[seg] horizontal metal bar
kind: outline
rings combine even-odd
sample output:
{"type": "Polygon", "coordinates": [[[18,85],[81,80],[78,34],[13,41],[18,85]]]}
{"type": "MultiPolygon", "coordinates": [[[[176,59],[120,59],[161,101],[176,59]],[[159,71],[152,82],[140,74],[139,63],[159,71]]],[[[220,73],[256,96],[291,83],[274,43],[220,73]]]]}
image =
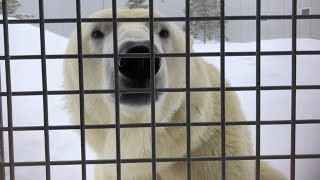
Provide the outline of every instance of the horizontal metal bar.
{"type": "MultiPolygon", "coordinates": [[[[41,20],[37,19],[11,19],[7,21],[10,24],[39,24],[41,20]]],[[[44,19],[44,23],[76,23],[78,19],[74,18],[56,18],[52,19],[44,19]]],[[[292,15],[263,15],[262,17],[261,15],[261,20],[288,20],[292,19],[292,15]]],[[[154,20],[155,22],[174,21],[186,21],[185,17],[155,17],[154,20]]],[[[220,17],[218,16],[211,16],[207,17],[190,17],[190,21],[220,21],[220,17]]],[[[84,22],[88,23],[93,22],[112,22],[112,18],[81,18],[81,21],[84,22]]],[[[117,21],[120,22],[149,22],[149,18],[118,18],[117,21]]],[[[225,16],[225,20],[256,20],[256,16],[225,16]]],[[[320,19],[320,15],[316,14],[314,15],[299,15],[298,14],[297,19],[320,19]]],[[[0,24],[3,24],[3,20],[0,20],[0,24]]]]}
{"type": "MultiPolygon", "coordinates": [[[[46,59],[74,59],[78,58],[78,54],[59,54],[55,55],[45,55],[46,59]]],[[[12,55],[10,60],[39,60],[41,57],[41,55],[12,55]]],[[[149,54],[145,53],[135,53],[133,54],[119,54],[120,59],[121,58],[149,58],[150,56],[149,54]]],[[[261,52],[261,55],[265,56],[286,55],[291,55],[292,51],[263,51],[265,52],[261,52]]],[[[220,52],[198,52],[196,53],[190,53],[191,58],[192,57],[199,57],[220,56],[220,52]]],[[[186,57],[186,53],[155,53],[155,57],[186,57]]],[[[225,52],[226,57],[227,56],[255,56],[257,52],[225,52]]],[[[83,54],[83,58],[113,58],[113,54],[83,54]]],[[[315,50],[313,51],[297,51],[297,55],[320,55],[320,50],[315,50]]],[[[5,56],[0,56],[0,60],[5,60],[5,56]]]]}
{"type": "MultiPolygon", "coordinates": [[[[45,129],[44,126],[15,126],[17,127],[13,127],[13,131],[42,131],[45,129]]],[[[79,130],[81,126],[77,125],[58,125],[56,126],[49,126],[48,129],[51,130],[79,130]]],[[[265,121],[261,121],[261,125],[287,125],[291,124],[291,120],[263,120],[265,121]]],[[[130,124],[120,124],[120,128],[149,128],[151,127],[151,123],[134,123],[130,124]]],[[[115,128],[115,124],[99,124],[95,125],[85,125],[84,129],[110,129],[115,128]]],[[[256,125],[257,121],[226,121],[226,125],[228,126],[251,125],[256,125]]],[[[197,127],[214,126],[221,126],[221,122],[215,121],[217,122],[191,122],[191,126],[197,127]]],[[[156,123],[156,127],[185,127],[187,123],[183,122],[174,122],[170,123],[156,123]]],[[[297,120],[295,124],[320,124],[320,119],[300,119],[302,120],[297,120]]],[[[0,127],[0,131],[9,131],[8,127],[0,127]]]]}
{"type": "MultiPolygon", "coordinates": [[[[153,159],[149,158],[137,158],[133,159],[121,159],[121,163],[127,164],[130,163],[151,163],[153,159]]],[[[80,165],[82,161],[78,160],[71,160],[67,161],[50,161],[50,165],[80,165]]],[[[47,163],[44,161],[37,161],[33,162],[14,162],[14,166],[43,166],[47,163]]],[[[292,155],[261,155],[261,159],[266,160],[286,159],[290,159],[292,155]]],[[[114,159],[108,159],[104,160],[86,160],[86,164],[116,164],[116,160],[114,159]]],[[[170,158],[156,158],[156,162],[171,162],[186,161],[186,157],[174,157],[170,158]]],[[[235,160],[255,160],[256,156],[228,156],[227,155],[226,160],[230,161],[235,160]]],[[[295,157],[297,159],[318,159],[320,158],[320,154],[296,154],[295,157]]],[[[193,161],[221,161],[221,157],[191,157],[192,162],[193,161]]],[[[3,163],[0,163],[6,167],[8,167],[10,164],[7,162],[3,163]]]]}
{"type": "MultiPolygon", "coordinates": [[[[42,91],[13,91],[11,96],[33,96],[42,95],[45,93],[42,91]]],[[[56,90],[52,91],[48,91],[48,95],[76,95],[80,93],[79,90],[56,90]]],[[[241,87],[225,87],[225,91],[254,91],[256,90],[256,86],[245,86],[241,87]]],[[[284,90],[290,90],[293,88],[290,86],[261,86],[261,90],[269,91],[284,90]]],[[[151,89],[147,88],[138,88],[136,89],[120,89],[119,92],[122,93],[149,93],[151,89]]],[[[190,88],[191,93],[192,92],[196,92],[219,91],[222,89],[219,87],[200,87],[198,88],[190,88]]],[[[84,90],[84,94],[111,94],[115,92],[113,89],[106,89],[102,90],[84,90]]],[[[154,92],[185,92],[187,88],[158,88],[154,90],[156,91],[154,92]]],[[[298,90],[320,90],[320,85],[299,85],[295,88],[298,90]]],[[[4,92],[0,92],[0,96],[8,96],[7,92],[3,91],[4,92]]]]}

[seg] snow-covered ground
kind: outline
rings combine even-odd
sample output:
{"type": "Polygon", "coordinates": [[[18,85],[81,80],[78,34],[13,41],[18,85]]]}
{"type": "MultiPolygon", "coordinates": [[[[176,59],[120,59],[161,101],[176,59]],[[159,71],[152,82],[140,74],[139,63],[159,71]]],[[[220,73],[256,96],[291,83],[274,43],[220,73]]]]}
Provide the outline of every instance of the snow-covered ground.
{"type": "MultiPolygon", "coordinates": [[[[41,80],[41,64],[40,60],[11,60],[11,78],[13,91],[41,91],[42,87],[41,80]]],[[[43,126],[42,96],[13,96],[13,126],[43,126]]],[[[15,161],[19,162],[30,161],[44,161],[44,133],[40,131],[14,132],[14,149],[15,161]]],[[[261,85],[291,85],[291,56],[262,56],[261,61],[261,85]]],[[[291,93],[289,89],[281,91],[261,91],[261,120],[290,120],[291,93]]],[[[50,155],[52,161],[65,160],[80,160],[80,137],[72,130],[50,131],[50,155]]],[[[10,55],[40,54],[40,42],[39,29],[33,26],[25,25],[10,25],[10,55]]],[[[261,126],[261,155],[284,154],[290,154],[290,125],[261,126]]],[[[235,86],[255,86],[255,56],[243,57],[226,57],[226,78],[235,86]]],[[[320,55],[298,56],[297,65],[297,85],[320,85],[320,55]]],[[[297,119],[320,119],[320,90],[297,90],[297,119]]],[[[297,139],[296,154],[320,154],[319,125],[297,125],[297,139]]],[[[298,180],[320,180],[320,159],[296,160],[296,175],[298,180]]],[[[69,125],[68,117],[64,109],[63,96],[49,96],[49,125],[69,125]]],[[[47,60],[48,90],[62,90],[62,59],[47,60]]],[[[68,166],[51,166],[52,180],[81,179],[81,165],[76,165],[68,166]]],[[[45,180],[45,166],[33,166],[31,167],[16,167],[16,180],[45,180]]],[[[67,39],[46,31],[46,54],[63,54],[67,43],[67,39]]],[[[255,120],[255,91],[240,91],[239,94],[244,112],[248,120],[255,120]]],[[[279,39],[262,41],[262,51],[268,51],[291,50],[291,39],[279,39]]],[[[255,51],[255,42],[251,43],[226,43],[226,51],[255,51]]],[[[320,40],[298,39],[298,50],[320,50],[320,40]]],[[[196,42],[195,47],[196,52],[219,51],[219,43],[212,42],[207,44],[196,42]]],[[[288,176],[290,172],[290,160],[272,160],[270,162],[288,176]]],[[[4,61],[1,61],[1,81],[2,91],[6,90],[4,61]]],[[[204,57],[207,61],[219,67],[219,57],[204,57]]],[[[7,126],[6,98],[3,96],[3,104],[4,126],[7,126]]],[[[3,32],[0,28],[0,55],[3,55],[3,32]]],[[[8,149],[7,134],[5,131],[5,158],[8,162],[8,149]]],[[[95,159],[94,154],[91,149],[87,148],[87,159],[95,159]]],[[[92,178],[92,165],[87,165],[88,179],[92,178]]],[[[253,142],[255,133],[254,126],[252,126],[253,142]]]]}
{"type": "MultiPolygon", "coordinates": [[[[11,71],[12,91],[42,91],[41,66],[41,62],[39,58],[32,60],[11,60],[11,71]]],[[[14,149],[15,161],[19,162],[24,161],[45,161],[44,148],[44,135],[43,131],[21,131],[19,132],[14,132],[14,149]]],[[[12,98],[13,104],[13,126],[43,126],[43,115],[42,96],[15,96],[12,98]]],[[[39,28],[29,25],[10,25],[9,29],[10,33],[10,55],[31,55],[40,54],[40,33],[39,28]]],[[[69,160],[76,160],[81,159],[80,152],[80,139],[77,133],[71,130],[60,130],[58,131],[50,131],[50,156],[52,161],[69,160]]],[[[63,100],[62,96],[48,96],[49,125],[61,125],[70,124],[64,109],[63,100]]],[[[47,60],[47,70],[48,90],[62,90],[62,59],[47,60]]],[[[73,180],[81,179],[81,165],[71,165],[69,166],[51,166],[52,179],[58,180],[75,179],[73,180]]],[[[67,38],[62,37],[48,31],[46,31],[46,54],[63,54],[65,50],[67,42],[67,38]]],[[[32,167],[16,167],[16,180],[45,180],[45,167],[41,166],[34,166],[32,167]]],[[[2,91],[6,90],[5,73],[5,64],[1,60],[1,83],[2,91]]],[[[3,99],[4,126],[7,126],[7,115],[6,98],[3,99]]],[[[0,54],[3,55],[3,31],[1,27],[0,32],[0,54]]],[[[5,158],[8,162],[8,148],[7,133],[5,133],[5,158]]],[[[88,158],[94,157],[93,152],[87,149],[88,158]]],[[[91,177],[92,171],[92,166],[88,166],[88,177],[91,177]]],[[[9,178],[9,170],[7,167],[6,171],[7,179],[9,178]]]]}
{"type": "MultiPolygon", "coordinates": [[[[261,56],[261,86],[270,86],[291,85],[291,56],[261,56]]],[[[261,120],[291,120],[291,90],[282,90],[280,91],[261,91],[261,120]]],[[[230,81],[233,86],[255,86],[256,80],[256,59],[254,56],[230,57],[226,57],[225,66],[226,79],[230,81]]],[[[290,134],[291,132],[290,125],[267,125],[261,127],[261,155],[265,155],[290,154],[290,134]]],[[[317,138],[320,134],[320,124],[309,124],[305,125],[297,125],[296,132],[296,154],[320,154],[320,142],[317,138]]],[[[297,90],[297,95],[296,118],[300,120],[309,119],[320,119],[320,90],[297,90]]],[[[320,55],[314,55],[312,56],[297,56],[297,85],[320,85],[320,55]]],[[[316,180],[320,179],[320,174],[319,170],[320,164],[320,159],[304,159],[300,160],[296,160],[296,180],[316,180]]],[[[255,120],[255,91],[243,91],[238,92],[247,120],[255,120]]],[[[276,39],[274,40],[263,40],[261,44],[262,51],[291,51],[291,39],[276,39]]],[[[226,43],[226,52],[238,52],[255,51],[255,42],[250,43],[226,43]]],[[[297,50],[320,50],[320,41],[311,39],[297,39],[297,50]]],[[[219,43],[203,44],[196,42],[195,47],[195,52],[219,52],[220,48],[219,43]]],[[[272,160],[271,163],[289,177],[290,173],[290,160],[272,160]]],[[[220,68],[220,57],[205,57],[206,60],[220,68]]],[[[255,126],[251,126],[255,143],[255,126]]]]}

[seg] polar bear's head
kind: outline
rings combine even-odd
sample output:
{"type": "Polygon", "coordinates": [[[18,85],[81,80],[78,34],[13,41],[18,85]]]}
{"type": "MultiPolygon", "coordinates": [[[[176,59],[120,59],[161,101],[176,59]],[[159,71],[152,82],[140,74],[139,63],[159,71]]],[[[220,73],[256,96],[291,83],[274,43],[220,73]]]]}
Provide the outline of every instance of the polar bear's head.
{"type": "MultiPolygon", "coordinates": [[[[150,58],[119,58],[117,64],[114,64],[113,58],[105,58],[83,58],[84,84],[85,90],[108,89],[114,89],[115,83],[115,67],[119,72],[119,89],[146,89],[150,88],[150,58]]],[[[118,54],[150,53],[150,35],[149,22],[117,22],[118,54]]],[[[93,23],[82,23],[82,48],[83,54],[114,54],[113,43],[113,29],[112,22],[97,22],[93,23]]],[[[155,57],[155,88],[180,88],[185,87],[185,58],[177,57],[155,57]]],[[[154,53],[185,53],[185,35],[183,31],[173,23],[169,22],[154,22],[153,32],[154,30],[154,53]]],[[[120,104],[122,111],[141,114],[150,112],[150,93],[144,92],[142,93],[120,93],[120,104]]],[[[184,97],[183,93],[155,92],[155,99],[158,117],[165,120],[171,117],[180,105],[184,97]]],[[[78,89],[79,85],[78,76],[78,61],[66,60],[65,65],[65,80],[64,84],[67,89],[78,89]]],[[[114,106],[114,94],[103,94],[102,98],[86,98],[85,102],[85,106],[90,109],[94,106],[99,106],[103,112],[106,108],[112,110],[114,106]]],[[[117,10],[117,18],[148,18],[149,14],[148,10],[138,9],[133,10],[117,10]]],[[[70,39],[69,45],[67,51],[68,54],[77,54],[77,35],[75,31],[70,39]]],[[[112,10],[108,9],[96,13],[91,16],[93,18],[112,18],[112,10]]],[[[160,13],[155,12],[153,17],[163,17],[160,13]]],[[[76,103],[69,100],[69,104],[76,103]]]]}

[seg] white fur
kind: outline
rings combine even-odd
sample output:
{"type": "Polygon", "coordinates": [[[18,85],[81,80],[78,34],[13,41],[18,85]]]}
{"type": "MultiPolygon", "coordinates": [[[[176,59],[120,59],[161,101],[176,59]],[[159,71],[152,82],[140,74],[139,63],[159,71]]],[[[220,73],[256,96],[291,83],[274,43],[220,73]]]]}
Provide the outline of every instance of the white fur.
{"type": "MultiPolygon", "coordinates": [[[[123,128],[120,133],[121,145],[121,159],[138,158],[151,158],[152,153],[151,146],[151,128],[123,128]]],[[[112,28],[110,23],[83,23],[82,28],[83,54],[102,53],[113,54],[112,28]],[[102,29],[106,35],[103,40],[91,40],[91,32],[97,27],[102,29]]],[[[191,149],[193,157],[221,156],[221,135],[219,126],[211,126],[207,127],[191,127],[191,149]]],[[[186,157],[186,127],[170,127],[168,128],[157,128],[156,137],[157,157],[186,157]]],[[[215,122],[220,121],[220,92],[191,92],[191,122],[215,122]]],[[[92,95],[85,95],[85,118],[86,124],[115,124],[115,110],[114,99],[108,94],[92,95]]],[[[155,45],[161,53],[185,53],[185,34],[175,24],[166,22],[155,22],[154,31],[155,45]],[[164,26],[170,31],[169,38],[165,40],[160,38],[157,33],[164,26]]],[[[110,80],[113,70],[113,59],[84,59],[84,89],[108,89],[112,88],[110,80]]],[[[185,93],[164,93],[156,103],[156,122],[186,122],[186,116],[185,93]]],[[[103,129],[95,130],[86,130],[86,141],[96,152],[99,159],[116,159],[116,144],[115,129],[103,129]]],[[[226,126],[226,156],[249,156],[253,154],[249,130],[247,126],[226,126]]],[[[199,57],[193,57],[190,62],[191,72],[191,87],[220,87],[220,75],[216,68],[208,64],[199,57]]],[[[176,58],[163,58],[164,64],[160,71],[164,71],[166,81],[163,88],[180,88],[185,87],[185,58],[174,57],[176,58]]],[[[149,39],[148,23],[118,23],[118,42],[119,48],[125,41],[143,41],[149,39]]],[[[239,179],[248,180],[255,179],[255,161],[226,161],[226,178],[232,180],[239,179]]],[[[125,105],[120,105],[120,123],[151,123],[150,106],[137,107],[125,105]]],[[[192,161],[192,179],[199,180],[219,179],[221,175],[221,161],[199,162],[192,161]]],[[[169,163],[157,163],[157,173],[158,179],[169,180],[167,179],[181,180],[186,178],[186,162],[171,162],[169,163]]],[[[132,180],[137,179],[151,179],[151,163],[126,163],[121,165],[122,179],[132,180]]],[[[227,121],[240,121],[244,119],[237,96],[234,92],[226,92],[225,113],[227,121]]],[[[76,59],[65,60],[65,80],[64,84],[66,89],[78,89],[78,68],[76,59]]],[[[96,165],[95,180],[116,179],[116,165],[96,165]]],[[[285,179],[280,173],[273,169],[266,162],[261,162],[261,180],[280,180],[285,179]]],[[[68,96],[66,100],[72,120],[75,124],[79,124],[79,96],[68,96]]],[[[118,10],[118,17],[148,17],[148,10],[136,9],[138,10],[118,10]]],[[[77,54],[76,33],[75,31],[70,39],[67,53],[77,54]]],[[[104,10],[94,14],[92,17],[103,18],[113,17],[111,10],[104,10]]],[[[162,15],[155,13],[155,18],[162,15]]]]}

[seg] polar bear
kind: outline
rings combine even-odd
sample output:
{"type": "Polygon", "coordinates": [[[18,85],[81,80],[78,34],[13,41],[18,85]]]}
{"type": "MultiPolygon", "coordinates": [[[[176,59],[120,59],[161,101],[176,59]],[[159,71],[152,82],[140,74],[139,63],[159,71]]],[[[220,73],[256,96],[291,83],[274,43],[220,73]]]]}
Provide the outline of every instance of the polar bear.
{"type": "MultiPolygon", "coordinates": [[[[114,89],[114,65],[119,70],[119,89],[150,88],[150,58],[119,58],[118,63],[114,64],[113,58],[83,58],[83,66],[84,86],[85,90],[108,89],[114,89]]],[[[148,22],[119,22],[117,28],[119,53],[150,53],[149,26],[148,22]]],[[[82,23],[82,44],[83,54],[113,54],[113,38],[112,23],[108,22],[82,23]]],[[[144,128],[121,128],[120,135],[121,159],[151,158],[152,154],[151,127],[144,128]]],[[[186,122],[186,97],[184,92],[155,92],[155,119],[157,123],[177,123],[186,122]]],[[[104,94],[86,94],[84,98],[85,121],[86,125],[115,124],[115,98],[113,92],[104,94]]],[[[221,126],[191,126],[191,157],[221,157],[221,126]]],[[[162,57],[155,59],[155,88],[182,88],[186,87],[185,74],[185,57],[162,57]]],[[[150,93],[119,93],[120,109],[120,123],[151,123],[150,93]]],[[[156,127],[156,158],[186,157],[186,127],[182,126],[175,127],[156,127]]],[[[185,33],[172,22],[154,22],[154,53],[185,53],[185,33]]],[[[220,92],[191,92],[190,99],[190,118],[192,122],[218,122],[220,118],[220,92]]],[[[86,129],[86,141],[95,151],[99,159],[116,159],[116,139],[115,128],[107,129],[86,129]]],[[[244,126],[226,126],[225,143],[226,156],[247,156],[254,155],[248,127],[244,126]]],[[[201,57],[192,57],[190,64],[191,72],[190,87],[220,87],[220,76],[218,70],[213,66],[206,63],[201,57]]],[[[255,179],[255,160],[226,160],[226,180],[251,180],[255,179]]],[[[195,180],[221,179],[221,161],[191,161],[191,178],[195,180]]],[[[156,162],[157,179],[166,180],[181,180],[186,179],[186,170],[187,166],[185,161],[175,162],[156,162]]],[[[121,170],[122,179],[128,180],[139,179],[152,179],[151,161],[142,163],[121,163],[121,170]]],[[[244,120],[244,116],[241,110],[238,98],[234,92],[225,92],[225,116],[227,121],[237,121],[244,120]]],[[[68,90],[79,90],[78,67],[77,59],[67,59],[64,64],[64,87],[68,90]]],[[[98,164],[95,168],[95,180],[116,180],[116,164],[98,164]]],[[[79,124],[80,115],[79,108],[79,96],[66,96],[66,104],[73,123],[79,124]]],[[[285,179],[283,175],[262,160],[261,165],[261,180],[280,180],[285,179]]],[[[121,18],[148,17],[148,10],[137,9],[133,10],[117,10],[117,16],[121,18]]],[[[76,31],[71,36],[67,50],[67,54],[77,54],[77,36],[76,31]]],[[[108,9],[97,12],[91,16],[95,18],[112,18],[112,10],[108,9]]],[[[155,12],[154,17],[162,17],[161,13],[155,12]]],[[[225,86],[229,86],[228,81],[225,86]]]]}

